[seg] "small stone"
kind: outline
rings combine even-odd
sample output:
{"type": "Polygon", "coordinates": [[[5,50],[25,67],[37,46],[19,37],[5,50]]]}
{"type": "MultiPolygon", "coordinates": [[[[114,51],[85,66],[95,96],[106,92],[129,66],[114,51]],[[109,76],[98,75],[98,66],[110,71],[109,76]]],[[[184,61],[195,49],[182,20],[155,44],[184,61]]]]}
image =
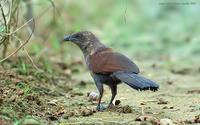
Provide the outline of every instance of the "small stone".
{"type": "Polygon", "coordinates": [[[92,112],[95,113],[97,112],[97,109],[96,108],[92,108],[92,112]]]}
{"type": "Polygon", "coordinates": [[[132,108],[128,105],[127,105],[123,107],[123,113],[132,113],[133,112],[132,108]]]}
{"type": "Polygon", "coordinates": [[[24,93],[24,91],[22,90],[18,90],[17,93],[19,95],[23,95],[24,93]]]}
{"type": "Polygon", "coordinates": [[[89,109],[85,109],[81,110],[81,115],[84,116],[88,116],[93,114],[93,111],[89,109]]]}
{"type": "Polygon", "coordinates": [[[161,98],[159,98],[157,104],[168,104],[168,101],[165,100],[161,98]]]}
{"type": "Polygon", "coordinates": [[[164,119],[160,119],[160,125],[174,125],[173,121],[172,120],[167,118],[162,118],[164,119]]]}
{"type": "Polygon", "coordinates": [[[122,102],[120,100],[116,100],[115,103],[116,106],[120,104],[122,102]]]}
{"type": "Polygon", "coordinates": [[[69,76],[71,75],[71,70],[70,69],[66,69],[65,71],[64,69],[64,73],[69,76]]]}
{"type": "Polygon", "coordinates": [[[140,116],[136,118],[135,121],[156,121],[158,120],[154,117],[150,116],[140,116]]]}
{"type": "Polygon", "coordinates": [[[90,98],[87,100],[92,101],[97,101],[99,98],[99,94],[96,92],[91,92],[88,94],[88,98],[90,98]]]}
{"type": "Polygon", "coordinates": [[[146,105],[146,103],[145,102],[141,102],[140,105],[146,105]]]}

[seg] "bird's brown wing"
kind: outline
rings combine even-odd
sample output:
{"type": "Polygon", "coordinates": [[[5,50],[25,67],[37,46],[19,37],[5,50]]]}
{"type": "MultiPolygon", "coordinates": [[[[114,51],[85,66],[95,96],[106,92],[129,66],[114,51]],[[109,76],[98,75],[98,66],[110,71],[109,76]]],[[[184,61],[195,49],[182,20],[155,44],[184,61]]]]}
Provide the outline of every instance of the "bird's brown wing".
{"type": "Polygon", "coordinates": [[[139,69],[137,65],[130,60],[130,59],[123,55],[119,53],[115,52],[108,48],[107,48],[100,51],[93,53],[95,54],[90,55],[90,69],[95,73],[112,73],[116,71],[123,71],[130,72],[139,73],[139,69]]]}

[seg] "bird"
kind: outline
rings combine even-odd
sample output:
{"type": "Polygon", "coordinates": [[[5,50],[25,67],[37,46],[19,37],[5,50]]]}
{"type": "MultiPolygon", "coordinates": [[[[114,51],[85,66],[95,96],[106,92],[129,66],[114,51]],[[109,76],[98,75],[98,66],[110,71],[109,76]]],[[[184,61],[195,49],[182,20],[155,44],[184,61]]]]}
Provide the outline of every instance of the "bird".
{"type": "Polygon", "coordinates": [[[117,85],[122,82],[134,89],[142,91],[143,90],[150,90],[155,91],[159,89],[159,85],[153,81],[146,78],[140,75],[139,76],[140,71],[138,66],[126,56],[118,52],[113,51],[113,50],[102,43],[100,41],[92,32],[88,31],[79,31],[81,32],[77,32],[67,35],[65,35],[63,41],[69,41],[75,44],[80,48],[83,53],[85,61],[86,64],[94,81],[97,88],[99,92],[99,96],[98,103],[96,108],[98,111],[102,111],[113,106],[113,101],[115,97],[117,94],[117,85]],[[103,106],[101,103],[101,98],[102,100],[104,90],[103,87],[104,85],[108,85],[111,90],[111,94],[112,94],[111,98],[107,106],[103,106]]]}

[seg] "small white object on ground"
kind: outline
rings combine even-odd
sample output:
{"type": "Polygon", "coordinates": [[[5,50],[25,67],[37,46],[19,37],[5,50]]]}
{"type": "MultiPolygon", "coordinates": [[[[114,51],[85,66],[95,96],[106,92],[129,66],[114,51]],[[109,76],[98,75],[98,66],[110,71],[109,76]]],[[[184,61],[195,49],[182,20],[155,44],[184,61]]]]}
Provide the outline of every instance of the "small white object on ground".
{"type": "Polygon", "coordinates": [[[89,99],[89,101],[97,101],[99,98],[99,93],[92,91],[94,92],[90,92],[88,95],[89,99]]]}
{"type": "Polygon", "coordinates": [[[160,119],[160,125],[175,125],[172,120],[167,118],[162,118],[164,119],[160,119]]]}

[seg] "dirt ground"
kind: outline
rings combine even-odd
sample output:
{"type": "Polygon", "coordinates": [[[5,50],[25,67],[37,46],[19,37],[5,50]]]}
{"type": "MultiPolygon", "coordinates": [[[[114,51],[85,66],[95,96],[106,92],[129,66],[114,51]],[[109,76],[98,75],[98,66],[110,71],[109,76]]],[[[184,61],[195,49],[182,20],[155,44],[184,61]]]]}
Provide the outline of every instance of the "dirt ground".
{"type": "MultiPolygon", "coordinates": [[[[23,125],[34,124],[59,124],[63,125],[72,124],[127,124],[150,125],[163,124],[171,121],[175,124],[200,124],[200,64],[188,65],[181,65],[177,62],[169,65],[161,61],[154,62],[150,60],[140,61],[141,74],[157,82],[160,86],[160,90],[156,92],[146,91],[136,91],[124,84],[120,84],[118,87],[118,94],[115,99],[116,105],[111,108],[106,110],[103,112],[98,112],[95,110],[97,101],[89,101],[88,93],[97,91],[95,86],[91,78],[84,65],[81,61],[75,61],[68,65],[62,62],[53,62],[54,68],[53,73],[49,73],[37,70],[30,66],[26,71],[20,70],[17,66],[20,62],[13,60],[9,60],[0,66],[0,125],[6,125],[13,124],[18,125],[25,124],[23,125]]],[[[107,104],[111,96],[109,88],[105,86],[105,90],[103,99],[103,103],[107,104]]]]}

